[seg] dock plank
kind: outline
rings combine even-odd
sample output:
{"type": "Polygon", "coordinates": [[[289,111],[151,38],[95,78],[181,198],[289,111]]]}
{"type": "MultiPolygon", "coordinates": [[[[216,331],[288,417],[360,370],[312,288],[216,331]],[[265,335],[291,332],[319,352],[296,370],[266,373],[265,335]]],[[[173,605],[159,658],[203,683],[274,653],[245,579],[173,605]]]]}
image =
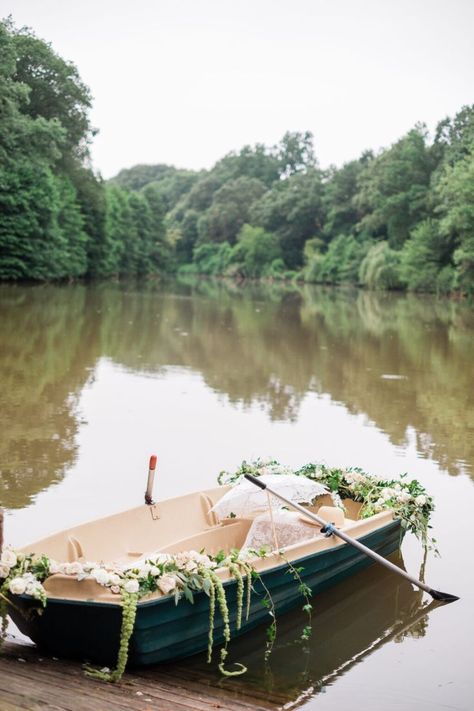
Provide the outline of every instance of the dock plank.
{"type": "Polygon", "coordinates": [[[111,684],[88,678],[84,673],[80,663],[67,660],[59,660],[41,654],[34,646],[7,639],[3,644],[0,655],[0,711],[207,711],[214,709],[233,711],[266,711],[277,708],[282,700],[264,694],[249,692],[234,682],[229,684],[205,675],[197,669],[189,669],[183,662],[172,666],[147,668],[127,672],[119,683],[111,684]]]}

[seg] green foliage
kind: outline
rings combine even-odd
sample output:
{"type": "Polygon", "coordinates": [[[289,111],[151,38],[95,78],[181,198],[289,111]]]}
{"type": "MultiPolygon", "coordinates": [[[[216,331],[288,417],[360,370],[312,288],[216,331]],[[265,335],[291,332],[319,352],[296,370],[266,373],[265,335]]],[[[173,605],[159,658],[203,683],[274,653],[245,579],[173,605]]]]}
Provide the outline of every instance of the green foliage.
{"type": "Polygon", "coordinates": [[[286,132],[283,137],[277,152],[278,158],[280,165],[280,175],[286,177],[298,173],[302,173],[312,168],[316,168],[317,162],[314,153],[313,140],[313,136],[311,132],[307,131],[303,133],[299,132],[286,132]]]}
{"type": "Polygon", "coordinates": [[[227,242],[231,245],[235,243],[239,230],[248,219],[252,205],[265,193],[265,186],[257,179],[243,176],[233,180],[229,180],[214,193],[212,202],[209,208],[205,213],[201,229],[199,229],[199,242],[227,242]]]}
{"type": "Polygon", "coordinates": [[[363,260],[360,266],[359,273],[359,279],[360,283],[372,289],[397,289],[401,288],[400,268],[400,253],[391,249],[386,241],[381,241],[371,246],[363,260]]]}
{"type": "MultiPolygon", "coordinates": [[[[189,184],[179,187],[166,186],[165,197],[150,185],[143,194],[106,187],[87,166],[89,144],[93,134],[88,117],[91,100],[89,91],[82,82],[75,66],[58,56],[50,46],[25,29],[17,30],[10,21],[0,23],[0,243],[0,279],[16,280],[29,279],[44,281],[76,278],[84,276],[106,277],[118,274],[130,275],[145,274],[173,267],[172,251],[164,228],[165,200],[176,201],[189,184]]],[[[174,178],[179,171],[172,169],[174,178]]]]}
{"type": "Polygon", "coordinates": [[[310,169],[306,172],[295,174],[284,180],[280,181],[255,204],[251,212],[251,223],[262,227],[277,236],[285,264],[290,268],[295,268],[301,266],[303,259],[303,250],[306,240],[312,237],[321,230],[323,219],[323,208],[322,204],[323,186],[321,172],[315,169],[310,169]]]}
{"type": "Polygon", "coordinates": [[[340,235],[331,241],[326,252],[313,251],[304,272],[305,280],[312,282],[331,283],[358,283],[358,277],[361,264],[370,246],[370,242],[360,242],[351,235],[340,235]]]}
{"type": "Polygon", "coordinates": [[[253,278],[257,278],[263,276],[273,275],[278,268],[280,256],[280,248],[276,237],[259,227],[253,227],[250,225],[244,225],[241,230],[238,236],[238,243],[234,251],[233,259],[241,263],[240,270],[243,276],[253,278]]]}
{"type": "Polygon", "coordinates": [[[193,260],[197,273],[205,275],[209,275],[224,274],[231,263],[232,255],[232,249],[226,241],[220,244],[208,243],[202,244],[196,247],[194,251],[193,260]]]}
{"type": "Polygon", "coordinates": [[[123,170],[106,185],[89,167],[89,146],[95,131],[88,120],[92,99],[75,66],[61,58],[50,46],[27,29],[16,29],[9,19],[0,23],[0,280],[56,280],[73,278],[148,275],[175,270],[240,277],[299,278],[330,283],[359,282],[371,288],[474,293],[474,191],[473,184],[474,106],[464,106],[454,117],[441,120],[431,144],[425,126],[420,123],[390,147],[375,156],[369,151],[338,169],[319,170],[311,132],[287,132],[276,146],[257,144],[226,155],[210,169],[197,172],[162,164],[136,166],[123,170]]]}
{"type": "Polygon", "coordinates": [[[472,147],[474,143],[474,111],[472,106],[465,106],[452,118],[446,118],[440,122],[437,127],[434,141],[433,150],[440,165],[444,166],[446,165],[453,166],[460,160],[472,153],[472,147]]]}
{"type": "Polygon", "coordinates": [[[442,216],[440,227],[447,244],[455,244],[456,248],[453,255],[453,261],[457,269],[457,277],[462,290],[470,294],[474,293],[474,137],[470,151],[466,153],[464,157],[452,166],[447,167],[439,185],[439,193],[441,200],[440,212],[442,216]]]}
{"type": "Polygon", "coordinates": [[[383,152],[373,160],[369,162],[359,178],[359,190],[355,200],[358,209],[365,213],[359,223],[359,229],[368,231],[373,238],[386,239],[392,248],[401,248],[407,239],[412,228],[428,215],[428,195],[432,165],[432,160],[427,145],[427,136],[425,126],[419,125],[389,149],[383,152]]]}
{"type": "Polygon", "coordinates": [[[193,171],[177,169],[173,166],[163,164],[151,165],[140,164],[128,169],[122,170],[109,182],[126,190],[133,191],[138,191],[149,186],[153,185],[160,196],[166,211],[173,209],[183,195],[189,192],[194,184],[198,180],[199,174],[193,171]]]}
{"type": "Polygon", "coordinates": [[[407,474],[403,474],[397,479],[386,479],[368,474],[356,466],[345,469],[333,468],[317,463],[309,463],[296,470],[282,465],[278,461],[258,459],[252,462],[243,461],[238,469],[233,472],[221,471],[217,478],[219,485],[236,484],[246,474],[257,476],[268,474],[294,474],[316,480],[327,487],[333,496],[333,502],[343,508],[343,499],[347,498],[363,504],[358,517],[363,518],[369,517],[384,510],[390,510],[401,520],[403,527],[418,537],[425,547],[430,547],[434,541],[430,540],[428,533],[430,517],[434,510],[434,501],[423,486],[416,480],[407,480],[407,474]]]}
{"type": "Polygon", "coordinates": [[[216,172],[226,177],[227,180],[231,180],[241,177],[256,178],[268,188],[280,177],[280,161],[274,149],[269,149],[262,144],[257,144],[253,147],[248,145],[243,147],[239,153],[230,153],[218,162],[215,167],[216,172]]]}
{"type": "Polygon", "coordinates": [[[401,253],[400,276],[410,291],[428,291],[433,290],[437,282],[438,275],[449,259],[450,251],[441,230],[439,220],[425,220],[414,229],[410,238],[405,244],[401,253]]]}
{"type": "Polygon", "coordinates": [[[323,232],[326,241],[330,241],[340,234],[350,234],[362,218],[362,213],[357,207],[355,199],[358,193],[360,176],[373,158],[371,153],[366,153],[358,160],[344,164],[340,169],[334,167],[330,169],[324,191],[323,202],[325,213],[323,232]]]}

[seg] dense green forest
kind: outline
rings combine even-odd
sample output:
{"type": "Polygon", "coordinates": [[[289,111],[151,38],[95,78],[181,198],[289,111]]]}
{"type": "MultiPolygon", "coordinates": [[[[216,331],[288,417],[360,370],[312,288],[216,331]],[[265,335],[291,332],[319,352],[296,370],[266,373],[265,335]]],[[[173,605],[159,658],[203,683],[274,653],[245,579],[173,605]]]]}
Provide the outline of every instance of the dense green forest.
{"type": "Polygon", "coordinates": [[[286,133],[277,146],[249,145],[220,159],[210,170],[196,172],[165,165],[139,165],[123,171],[106,183],[91,167],[89,150],[94,133],[88,117],[92,99],[75,66],[59,57],[51,47],[27,29],[16,29],[9,20],[0,23],[0,280],[50,280],[145,275],[178,272],[246,278],[295,279],[319,283],[354,283],[377,289],[474,293],[474,106],[465,106],[453,117],[440,121],[431,139],[424,124],[417,125],[390,147],[377,153],[369,151],[339,168],[320,169],[310,133],[286,133]]]}

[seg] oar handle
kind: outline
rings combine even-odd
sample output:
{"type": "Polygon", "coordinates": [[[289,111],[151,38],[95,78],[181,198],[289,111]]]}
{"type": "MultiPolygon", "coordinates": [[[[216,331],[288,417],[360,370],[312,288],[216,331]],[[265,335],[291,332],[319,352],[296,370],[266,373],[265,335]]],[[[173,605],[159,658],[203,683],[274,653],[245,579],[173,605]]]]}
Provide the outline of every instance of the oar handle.
{"type": "Polygon", "coordinates": [[[298,511],[308,518],[318,523],[328,532],[332,533],[344,541],[387,568],[407,579],[413,584],[428,593],[435,599],[450,602],[458,599],[458,597],[432,589],[426,584],[414,577],[368,547],[363,544],[358,540],[348,535],[312,512],[300,505],[291,501],[274,490],[256,477],[249,474],[244,474],[245,478],[260,488],[265,489],[271,494],[298,511]]]}
{"type": "Polygon", "coordinates": [[[244,474],[244,477],[252,483],[258,487],[262,489],[266,489],[267,485],[256,477],[250,474],[244,474]]]}
{"type": "Polygon", "coordinates": [[[156,455],[151,455],[149,463],[149,469],[148,473],[147,486],[145,494],[145,503],[149,505],[153,504],[152,492],[153,492],[154,477],[156,468],[157,459],[156,455]]]}

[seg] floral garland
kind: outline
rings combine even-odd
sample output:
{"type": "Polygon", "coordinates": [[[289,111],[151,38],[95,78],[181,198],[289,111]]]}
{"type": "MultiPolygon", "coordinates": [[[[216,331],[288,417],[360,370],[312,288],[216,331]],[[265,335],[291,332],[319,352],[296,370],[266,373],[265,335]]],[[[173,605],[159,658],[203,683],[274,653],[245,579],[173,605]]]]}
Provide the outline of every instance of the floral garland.
{"type": "Polygon", "coordinates": [[[253,462],[244,461],[234,473],[223,471],[218,476],[218,484],[236,484],[246,472],[258,476],[265,474],[295,474],[315,480],[327,486],[334,502],[343,509],[342,498],[348,498],[363,504],[360,514],[360,518],[366,518],[385,510],[392,510],[395,516],[400,519],[403,527],[415,534],[425,548],[434,550],[437,554],[436,540],[428,535],[430,517],[434,509],[433,498],[427,494],[426,489],[416,480],[407,480],[407,474],[403,474],[397,479],[387,479],[369,474],[356,467],[346,468],[330,468],[323,464],[310,463],[296,470],[283,466],[275,460],[262,460],[258,459],[253,462]]]}
{"type": "Polygon", "coordinates": [[[133,630],[138,600],[151,593],[158,591],[165,595],[173,595],[176,604],[183,598],[192,603],[196,592],[204,591],[210,598],[208,649],[208,663],[212,657],[215,609],[217,602],[224,624],[224,645],[220,651],[219,669],[224,676],[240,675],[246,671],[244,665],[236,665],[240,668],[235,671],[227,671],[224,665],[227,654],[227,646],[231,637],[228,607],[223,583],[216,572],[216,568],[227,567],[237,582],[237,609],[236,628],[240,629],[243,615],[244,586],[246,592],[246,618],[249,614],[253,567],[247,562],[245,553],[234,549],[228,556],[223,551],[215,557],[194,551],[184,552],[173,555],[162,553],[153,554],[142,561],[121,566],[86,562],[58,563],[44,555],[24,554],[8,548],[3,551],[0,561],[0,627],[4,632],[8,604],[13,605],[12,596],[27,594],[33,597],[45,606],[48,598],[42,583],[51,575],[60,573],[78,580],[93,580],[121,597],[122,617],[120,643],[116,669],[111,671],[106,668],[99,670],[86,665],[87,675],[106,681],[114,682],[120,680],[126,668],[129,643],[133,630]],[[248,580],[245,587],[243,576],[248,580]]]}

